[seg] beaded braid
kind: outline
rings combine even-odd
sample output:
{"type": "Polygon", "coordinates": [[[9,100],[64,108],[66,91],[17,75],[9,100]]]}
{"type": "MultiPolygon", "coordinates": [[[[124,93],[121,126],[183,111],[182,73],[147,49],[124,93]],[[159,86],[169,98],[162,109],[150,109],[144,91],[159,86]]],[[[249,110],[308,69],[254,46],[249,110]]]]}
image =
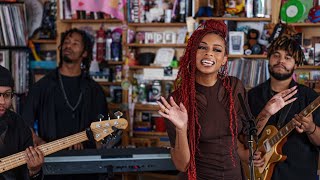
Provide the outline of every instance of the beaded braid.
{"type": "MultiPolygon", "coordinates": [[[[196,152],[199,152],[198,145],[200,136],[201,128],[198,117],[195,83],[196,61],[196,53],[199,45],[202,39],[206,34],[211,33],[217,34],[225,40],[225,39],[227,35],[227,28],[223,21],[212,20],[208,20],[201,25],[194,31],[189,40],[183,56],[180,59],[180,65],[179,70],[175,84],[175,88],[177,92],[178,96],[178,102],[182,102],[185,106],[188,112],[189,121],[188,122],[188,142],[190,150],[190,159],[188,171],[188,179],[193,180],[197,178],[196,171],[195,156],[196,152]]],[[[230,153],[231,159],[235,167],[235,162],[233,152],[235,148],[236,144],[237,131],[238,125],[236,120],[237,118],[234,106],[233,92],[229,77],[227,75],[227,67],[228,69],[227,62],[219,73],[218,77],[223,81],[222,85],[226,90],[228,94],[229,104],[229,128],[231,132],[232,136],[232,147],[230,147],[230,153]],[[234,132],[233,127],[235,126],[236,131],[234,132]]],[[[227,54],[227,46],[225,41],[226,49],[226,56],[227,54]]]]}

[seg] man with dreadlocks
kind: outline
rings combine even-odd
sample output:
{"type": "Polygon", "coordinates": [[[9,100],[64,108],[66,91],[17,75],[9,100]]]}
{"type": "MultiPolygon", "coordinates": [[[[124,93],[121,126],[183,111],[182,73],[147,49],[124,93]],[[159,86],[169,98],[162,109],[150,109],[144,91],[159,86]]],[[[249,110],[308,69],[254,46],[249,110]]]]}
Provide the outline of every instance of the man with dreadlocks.
{"type": "MultiPolygon", "coordinates": [[[[244,98],[246,103],[246,91],[240,80],[234,77],[227,76],[227,44],[225,39],[227,36],[227,29],[223,21],[209,20],[195,30],[189,40],[184,54],[180,60],[180,66],[177,78],[175,82],[175,90],[167,101],[165,98],[161,97],[161,101],[157,102],[160,107],[159,114],[168,119],[167,122],[167,130],[172,147],[171,152],[172,159],[176,167],[179,171],[188,173],[180,173],[180,179],[212,179],[241,180],[242,176],[241,172],[240,159],[248,161],[249,157],[249,153],[238,139],[238,135],[244,132],[246,124],[240,119],[244,119],[244,114],[241,109],[237,96],[240,93],[244,98]]],[[[268,119],[268,114],[273,114],[287,104],[296,99],[290,99],[296,92],[294,88],[283,91],[276,95],[265,107],[260,116],[268,119]]]]}
{"type": "MultiPolygon", "coordinates": [[[[264,127],[267,125],[273,125],[279,129],[286,125],[289,121],[293,120],[296,131],[291,132],[288,136],[286,141],[282,148],[282,153],[288,157],[285,161],[277,163],[273,172],[272,180],[280,180],[287,179],[294,180],[317,179],[317,162],[319,153],[318,148],[320,145],[320,133],[319,128],[320,122],[319,109],[307,117],[304,117],[299,113],[315,99],[316,99],[318,95],[313,89],[297,83],[293,79],[293,74],[295,69],[303,63],[304,55],[300,45],[293,37],[283,36],[278,38],[272,42],[268,50],[269,66],[268,66],[271,77],[270,79],[258,86],[250,90],[248,94],[248,101],[253,115],[257,115],[267,101],[276,93],[288,88],[297,86],[298,93],[295,95],[298,100],[285,107],[275,114],[268,120],[261,120],[257,123],[258,133],[262,132],[264,127]]],[[[265,163],[263,158],[261,158],[261,152],[255,153],[254,162],[257,167],[261,166],[265,163]]]]}
{"type": "MultiPolygon", "coordinates": [[[[59,47],[60,53],[60,58],[59,67],[35,83],[29,93],[24,108],[22,116],[26,120],[30,127],[33,127],[35,121],[38,120],[38,137],[33,131],[33,139],[35,144],[38,145],[74,134],[79,132],[90,126],[91,122],[96,121],[99,114],[106,116],[108,111],[105,97],[102,89],[89,75],[89,69],[92,58],[93,41],[85,31],[77,29],[70,29],[62,35],[61,44],[59,47]]],[[[71,149],[95,148],[95,142],[85,142],[74,145],[71,149]]]]}

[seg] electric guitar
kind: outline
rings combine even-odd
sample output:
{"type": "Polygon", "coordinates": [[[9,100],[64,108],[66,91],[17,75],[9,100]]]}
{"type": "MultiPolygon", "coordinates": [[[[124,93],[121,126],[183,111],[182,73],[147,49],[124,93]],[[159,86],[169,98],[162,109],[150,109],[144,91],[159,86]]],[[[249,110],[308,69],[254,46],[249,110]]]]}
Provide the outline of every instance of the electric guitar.
{"type": "MultiPolygon", "coordinates": [[[[37,147],[43,152],[44,156],[46,156],[58,151],[62,150],[76,144],[89,140],[90,137],[87,136],[87,131],[83,131],[72,135],[44,144],[37,147]]],[[[91,123],[90,128],[93,137],[95,141],[99,141],[103,139],[115,131],[115,128],[120,129],[126,129],[128,122],[123,118],[118,118],[120,119],[115,119],[95,122],[91,123]]],[[[24,151],[17,153],[0,159],[0,173],[7,171],[27,163],[26,162],[25,157],[25,152],[24,151]]]]}
{"type": "MultiPolygon", "coordinates": [[[[262,152],[265,163],[262,167],[254,167],[254,174],[256,180],[270,180],[272,176],[273,171],[276,164],[278,162],[284,161],[287,157],[284,155],[282,155],[282,148],[287,139],[288,134],[296,128],[292,120],[283,127],[278,131],[276,127],[271,125],[266,126],[260,138],[257,146],[259,151],[262,152]]],[[[315,110],[319,107],[320,103],[320,96],[310,104],[304,109],[299,113],[305,117],[311,114],[315,110]]],[[[250,168],[248,163],[242,161],[242,165],[245,173],[246,179],[250,179],[250,168]]]]}

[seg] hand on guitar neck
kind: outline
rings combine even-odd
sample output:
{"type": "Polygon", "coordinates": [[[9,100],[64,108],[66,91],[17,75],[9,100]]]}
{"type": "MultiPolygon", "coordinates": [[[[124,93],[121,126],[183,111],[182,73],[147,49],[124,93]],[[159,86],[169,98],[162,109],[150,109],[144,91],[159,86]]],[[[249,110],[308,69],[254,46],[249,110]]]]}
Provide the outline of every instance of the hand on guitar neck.
{"type": "MultiPolygon", "coordinates": [[[[53,153],[67,148],[88,140],[94,140],[98,142],[102,140],[106,137],[113,133],[117,130],[123,130],[127,128],[128,124],[127,120],[124,119],[117,115],[118,119],[114,119],[95,122],[91,123],[90,128],[88,128],[84,131],[75,134],[47,143],[40,145],[35,148],[29,148],[25,151],[16,153],[9,156],[4,157],[0,159],[0,173],[2,173],[22,165],[28,163],[30,175],[35,175],[32,173],[38,173],[32,171],[37,169],[37,168],[44,158],[41,156],[46,156],[53,153]],[[25,156],[27,158],[21,158],[25,156]]],[[[45,142],[41,139],[34,134],[32,138],[39,138],[35,140],[37,142],[34,144],[40,144],[45,142]]]]}
{"type": "Polygon", "coordinates": [[[306,132],[308,134],[313,134],[316,128],[316,124],[313,121],[313,117],[311,113],[309,116],[305,117],[302,115],[298,114],[297,113],[293,119],[294,124],[297,132],[301,133],[306,132]]]}
{"type": "Polygon", "coordinates": [[[39,173],[44,162],[44,155],[41,150],[40,151],[37,147],[33,147],[31,146],[25,150],[25,158],[29,172],[29,176],[33,176],[39,173]]]}

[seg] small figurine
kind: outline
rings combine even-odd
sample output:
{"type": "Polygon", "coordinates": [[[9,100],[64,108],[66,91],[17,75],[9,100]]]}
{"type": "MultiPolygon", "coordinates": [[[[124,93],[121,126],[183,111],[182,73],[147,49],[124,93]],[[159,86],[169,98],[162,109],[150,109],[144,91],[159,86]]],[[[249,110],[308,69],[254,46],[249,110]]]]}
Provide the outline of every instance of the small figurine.
{"type": "Polygon", "coordinates": [[[314,7],[310,9],[308,16],[308,18],[311,22],[315,23],[320,22],[320,2],[319,0],[319,4],[318,6],[314,6],[314,7]]]}
{"type": "Polygon", "coordinates": [[[227,12],[232,15],[237,15],[241,13],[242,12],[244,12],[245,2],[245,0],[229,0],[227,4],[226,5],[227,8],[226,9],[227,12]]]}
{"type": "Polygon", "coordinates": [[[259,31],[255,29],[251,29],[248,31],[247,38],[247,42],[244,46],[245,53],[246,55],[255,54],[261,54],[263,51],[262,47],[258,42],[259,35],[259,31]]]}

